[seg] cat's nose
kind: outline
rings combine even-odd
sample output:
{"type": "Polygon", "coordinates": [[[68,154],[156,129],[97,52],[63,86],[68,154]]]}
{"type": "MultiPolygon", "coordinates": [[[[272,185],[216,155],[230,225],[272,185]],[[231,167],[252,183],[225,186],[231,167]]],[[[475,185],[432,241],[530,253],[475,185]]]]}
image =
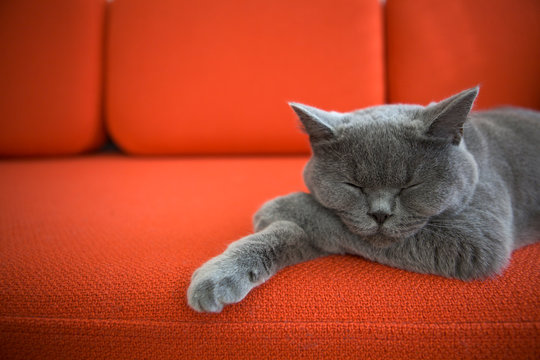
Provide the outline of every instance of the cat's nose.
{"type": "Polygon", "coordinates": [[[379,225],[382,225],[391,215],[387,213],[379,211],[376,212],[368,213],[379,225]]]}

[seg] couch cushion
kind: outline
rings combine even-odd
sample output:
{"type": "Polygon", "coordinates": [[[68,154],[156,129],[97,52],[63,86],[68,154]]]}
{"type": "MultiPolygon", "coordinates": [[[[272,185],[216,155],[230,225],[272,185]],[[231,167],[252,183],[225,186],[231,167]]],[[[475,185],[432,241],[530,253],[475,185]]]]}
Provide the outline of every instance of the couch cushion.
{"type": "Polygon", "coordinates": [[[105,2],[89,0],[82,1],[62,0],[2,0],[0,7],[0,155],[30,155],[72,154],[94,149],[102,143],[104,136],[100,105],[101,93],[102,29],[105,2]]]}
{"type": "Polygon", "coordinates": [[[349,110],[384,101],[383,78],[381,9],[378,0],[271,1],[257,0],[202,0],[198,1],[142,0],[116,0],[111,5],[107,76],[107,122],[113,137],[123,150],[136,154],[271,153],[307,153],[308,143],[298,131],[295,117],[286,101],[300,101],[328,109],[349,110]]]}
{"type": "Polygon", "coordinates": [[[386,12],[388,80],[389,102],[424,103],[444,98],[460,90],[480,84],[482,88],[476,105],[480,108],[509,104],[540,109],[540,68],[538,64],[540,57],[540,2],[536,0],[463,0],[443,1],[421,0],[387,0],[386,12]]]}
{"type": "Polygon", "coordinates": [[[533,358],[540,350],[540,243],[517,251],[504,275],[487,281],[465,282],[398,270],[351,256],[332,256],[286,268],[250,294],[240,303],[226,307],[221,314],[199,314],[188,308],[185,295],[192,272],[205,261],[223,251],[228,243],[251,232],[251,215],[267,198],[302,189],[301,172],[305,157],[149,159],[136,159],[117,156],[95,156],[75,159],[8,161],[0,162],[0,353],[9,358],[182,358],[344,358],[403,359],[426,358],[533,358]]]}

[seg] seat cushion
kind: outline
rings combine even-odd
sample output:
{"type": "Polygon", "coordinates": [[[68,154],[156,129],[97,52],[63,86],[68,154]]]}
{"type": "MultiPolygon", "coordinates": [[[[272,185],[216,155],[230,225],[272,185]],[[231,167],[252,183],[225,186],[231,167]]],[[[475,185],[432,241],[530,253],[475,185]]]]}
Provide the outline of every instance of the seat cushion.
{"type": "Polygon", "coordinates": [[[382,11],[378,0],[300,1],[278,0],[201,0],[197,1],[145,0],[115,0],[111,5],[107,59],[107,120],[112,136],[122,149],[133,154],[308,153],[308,142],[297,130],[298,126],[294,114],[288,107],[287,101],[303,102],[331,110],[348,110],[384,102],[382,11]]]}
{"type": "Polygon", "coordinates": [[[251,292],[242,302],[226,307],[221,314],[199,314],[187,307],[186,292],[192,272],[205,261],[223,251],[228,243],[250,233],[252,214],[264,201],[278,195],[303,189],[301,174],[306,157],[190,158],[128,158],[112,154],[77,158],[0,162],[0,352],[6,358],[178,358],[182,359],[303,358],[381,358],[404,359],[427,358],[532,358],[540,352],[540,243],[516,251],[504,275],[485,281],[464,282],[399,270],[351,256],[333,256],[291,266],[251,292]]]}
{"type": "Polygon", "coordinates": [[[93,150],[102,144],[104,137],[103,124],[101,116],[101,76],[103,26],[105,1],[87,0],[82,1],[62,0],[2,0],[0,9],[0,156],[73,154],[93,150]]]}
{"type": "Polygon", "coordinates": [[[540,2],[535,0],[463,0],[443,1],[421,0],[387,0],[386,9],[388,92],[390,102],[413,103],[425,104],[443,99],[456,92],[478,85],[482,86],[476,104],[479,109],[503,105],[514,105],[540,109],[540,67],[537,62],[540,57],[540,23],[539,18],[540,2]]]}

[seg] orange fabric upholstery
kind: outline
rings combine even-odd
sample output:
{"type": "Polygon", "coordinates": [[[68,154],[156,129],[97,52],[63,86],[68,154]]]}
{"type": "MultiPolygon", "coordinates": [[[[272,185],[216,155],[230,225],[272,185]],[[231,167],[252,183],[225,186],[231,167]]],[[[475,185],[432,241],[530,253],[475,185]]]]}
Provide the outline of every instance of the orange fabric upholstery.
{"type": "Polygon", "coordinates": [[[480,84],[482,88],[476,103],[477,108],[486,108],[506,104],[540,109],[540,45],[540,2],[536,0],[462,0],[442,1],[420,0],[409,1],[399,0],[388,0],[386,5],[387,53],[387,69],[389,101],[394,102],[423,104],[442,99],[460,90],[480,84]]]}
{"type": "Polygon", "coordinates": [[[286,101],[298,101],[317,105],[323,108],[343,111],[383,102],[382,13],[378,0],[341,0],[337,1],[287,0],[202,0],[198,1],[144,0],[116,0],[111,5],[110,37],[108,43],[107,122],[112,135],[122,149],[132,154],[296,153],[309,151],[307,141],[298,131],[295,118],[286,101]]]}
{"type": "Polygon", "coordinates": [[[101,93],[101,70],[104,2],[95,0],[74,1],[70,0],[1,0],[0,8],[0,155],[49,155],[72,154],[95,149],[103,142],[104,134],[100,107],[101,93]]]}
{"type": "Polygon", "coordinates": [[[251,232],[250,216],[264,201],[276,195],[303,189],[300,176],[306,157],[259,158],[131,158],[104,155],[72,159],[0,162],[0,353],[4,359],[60,358],[245,359],[253,358],[434,359],[440,358],[533,359],[540,353],[540,243],[515,252],[509,267],[500,278],[469,283],[394,269],[356,257],[328,257],[287,268],[248,295],[242,302],[225,308],[222,314],[198,314],[187,307],[185,294],[192,271],[209,258],[222,252],[228,243],[251,232]]]}

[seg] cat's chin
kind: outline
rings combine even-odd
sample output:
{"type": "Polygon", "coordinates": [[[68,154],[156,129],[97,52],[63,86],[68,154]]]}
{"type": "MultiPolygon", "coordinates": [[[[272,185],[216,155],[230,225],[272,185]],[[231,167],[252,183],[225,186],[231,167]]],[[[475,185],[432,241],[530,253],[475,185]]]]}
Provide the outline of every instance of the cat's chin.
{"type": "Polygon", "coordinates": [[[367,242],[371,244],[375,247],[384,248],[388,247],[402,240],[414,235],[422,228],[425,223],[419,224],[413,227],[408,227],[407,230],[400,228],[399,230],[391,226],[386,226],[378,227],[380,226],[363,227],[356,223],[343,219],[344,223],[351,232],[363,238],[367,242]]]}
{"type": "Polygon", "coordinates": [[[365,240],[373,246],[377,248],[385,248],[389,247],[399,241],[400,241],[400,238],[395,238],[386,236],[380,233],[375,233],[377,234],[365,237],[365,240]]]}
{"type": "Polygon", "coordinates": [[[395,230],[391,228],[388,229],[383,227],[380,231],[380,234],[386,237],[398,240],[407,238],[412,236],[419,232],[422,227],[423,226],[415,226],[414,228],[410,228],[407,230],[402,229],[398,230],[395,230]]]}
{"type": "Polygon", "coordinates": [[[346,225],[351,232],[363,238],[367,242],[376,247],[381,248],[385,248],[390,246],[408,237],[412,236],[418,232],[420,228],[416,229],[412,229],[408,231],[397,231],[383,227],[362,228],[355,226],[355,224],[346,223],[346,225]]]}
{"type": "Polygon", "coordinates": [[[383,248],[390,246],[399,240],[399,238],[393,237],[388,236],[383,234],[380,228],[376,226],[371,228],[360,228],[354,225],[355,224],[346,223],[346,225],[351,232],[359,236],[366,241],[373,245],[374,247],[383,248]]]}
{"type": "Polygon", "coordinates": [[[375,226],[368,228],[359,226],[355,223],[350,222],[343,218],[343,222],[346,226],[352,233],[363,237],[367,237],[372,236],[378,233],[380,229],[376,226],[375,226]]]}

